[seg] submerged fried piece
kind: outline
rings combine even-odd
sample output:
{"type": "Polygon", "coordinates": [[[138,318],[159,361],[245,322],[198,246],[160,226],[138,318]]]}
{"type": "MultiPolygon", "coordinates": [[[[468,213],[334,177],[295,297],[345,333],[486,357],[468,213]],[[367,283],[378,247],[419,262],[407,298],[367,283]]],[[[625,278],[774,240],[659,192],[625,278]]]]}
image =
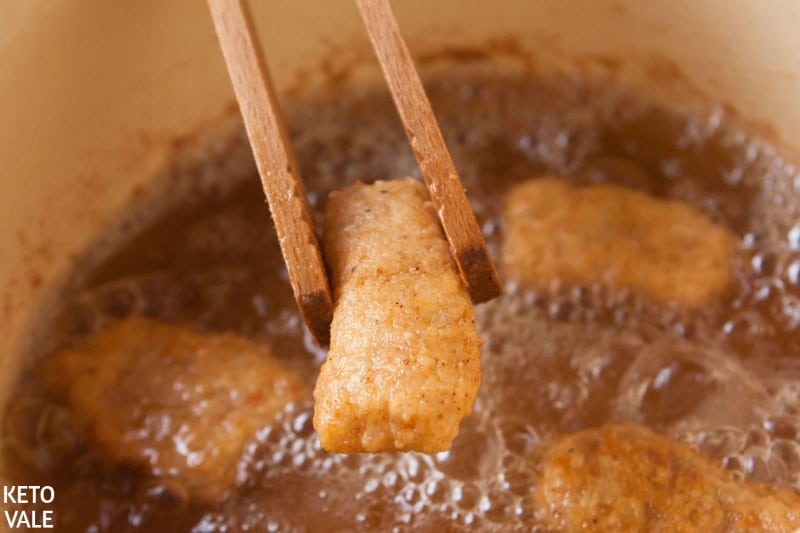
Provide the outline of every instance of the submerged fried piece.
{"type": "Polygon", "coordinates": [[[746,481],[735,481],[715,462],[688,447],[638,426],[623,423],[583,431],[560,438],[546,453],[541,464],[535,499],[537,512],[545,527],[561,531],[591,530],[602,531],[791,531],[800,527],[800,497],[790,491],[771,488],[746,481]]]}
{"type": "Polygon", "coordinates": [[[588,285],[599,282],[615,287],[624,287],[662,301],[675,301],[688,307],[701,305],[721,293],[731,281],[730,261],[735,241],[731,233],[688,205],[677,201],[657,199],[642,193],[614,185],[578,186],[554,178],[542,178],[528,181],[514,188],[507,197],[505,215],[506,226],[502,260],[507,277],[535,289],[545,288],[552,281],[557,279],[569,284],[588,285]]]}
{"type": "Polygon", "coordinates": [[[91,337],[80,346],[60,352],[42,362],[41,374],[44,383],[67,403],[78,428],[85,436],[92,451],[105,460],[140,466],[150,475],[178,486],[191,497],[203,500],[216,500],[224,497],[234,484],[237,464],[246,443],[259,428],[269,424],[288,402],[298,401],[308,394],[297,378],[274,359],[265,347],[230,334],[210,335],[133,316],[91,337]]]}
{"type": "Polygon", "coordinates": [[[329,356],[323,365],[314,392],[315,403],[314,424],[324,449],[343,453],[412,450],[431,453],[448,449],[458,430],[460,420],[469,414],[481,380],[479,353],[480,344],[471,303],[453,263],[442,231],[421,183],[408,179],[364,185],[360,183],[330,195],[325,213],[324,251],[331,271],[335,300],[329,356]]]}

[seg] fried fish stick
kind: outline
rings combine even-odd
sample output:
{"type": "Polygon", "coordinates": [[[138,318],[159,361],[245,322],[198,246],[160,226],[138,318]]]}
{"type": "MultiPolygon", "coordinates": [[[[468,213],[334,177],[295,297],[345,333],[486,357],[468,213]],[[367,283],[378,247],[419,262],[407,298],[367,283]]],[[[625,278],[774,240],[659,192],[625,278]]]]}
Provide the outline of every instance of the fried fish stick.
{"type": "Polygon", "coordinates": [[[314,422],[323,449],[344,453],[413,450],[430,453],[448,450],[462,419],[469,415],[481,380],[479,349],[481,342],[477,332],[471,301],[452,261],[445,238],[422,185],[412,179],[360,184],[330,194],[325,212],[324,251],[331,273],[335,299],[329,355],[316,382],[314,422]]]}
{"type": "Polygon", "coordinates": [[[137,466],[150,476],[198,501],[218,501],[233,489],[237,465],[246,444],[259,428],[269,425],[288,402],[298,402],[308,397],[308,390],[296,377],[273,358],[266,347],[231,334],[211,335],[138,317],[130,317],[95,335],[79,345],[42,360],[40,376],[49,390],[66,403],[78,431],[83,434],[92,452],[106,462],[137,466]]]}
{"type": "Polygon", "coordinates": [[[729,231],[686,204],[677,201],[657,199],[643,193],[613,185],[575,186],[555,178],[541,178],[528,181],[514,188],[507,196],[505,214],[505,235],[501,260],[507,277],[533,289],[544,289],[551,281],[558,280],[573,285],[591,285],[599,282],[614,287],[627,288],[660,301],[675,301],[686,307],[700,306],[722,293],[731,281],[730,261],[734,247],[734,237],[729,231]]]}
{"type": "Polygon", "coordinates": [[[711,531],[753,531],[788,532],[800,527],[800,498],[794,492],[745,481],[733,481],[726,471],[710,459],[682,444],[668,439],[640,426],[621,424],[586,430],[560,438],[546,452],[541,463],[535,496],[536,512],[546,528],[558,531],[653,531],[676,532],[711,531]]]}

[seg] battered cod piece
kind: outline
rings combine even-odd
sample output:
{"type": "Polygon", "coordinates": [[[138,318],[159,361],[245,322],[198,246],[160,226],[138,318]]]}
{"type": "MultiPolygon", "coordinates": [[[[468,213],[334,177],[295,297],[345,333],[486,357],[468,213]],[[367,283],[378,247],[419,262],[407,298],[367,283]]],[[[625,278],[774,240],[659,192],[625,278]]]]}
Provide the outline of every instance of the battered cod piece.
{"type": "Polygon", "coordinates": [[[635,425],[623,424],[582,431],[561,438],[547,451],[540,468],[535,498],[537,513],[546,528],[561,531],[662,531],[666,532],[695,531],[793,531],[800,526],[800,497],[789,491],[731,479],[726,471],[708,458],[682,444],[635,425]]]}
{"type": "Polygon", "coordinates": [[[613,185],[575,186],[555,178],[542,178],[528,181],[514,188],[507,197],[505,214],[506,226],[502,260],[507,277],[535,289],[545,288],[555,278],[569,284],[586,285],[601,282],[614,287],[624,287],[662,301],[675,301],[687,307],[699,306],[720,294],[731,281],[730,262],[734,241],[732,234],[689,206],[677,201],[657,199],[640,192],[613,185]]]}
{"type": "Polygon", "coordinates": [[[325,214],[325,252],[332,276],[335,300],[329,355],[322,367],[314,392],[315,403],[314,424],[324,449],[344,453],[410,450],[432,453],[449,449],[462,418],[469,416],[481,379],[479,352],[481,341],[477,333],[471,301],[450,258],[448,245],[422,185],[410,179],[365,185],[360,183],[330,195],[325,214]]]}
{"type": "Polygon", "coordinates": [[[234,485],[237,464],[246,443],[259,428],[269,424],[288,402],[299,401],[309,393],[295,376],[273,359],[266,348],[231,334],[210,335],[133,316],[94,336],[78,347],[61,352],[43,361],[42,380],[68,404],[78,428],[84,435],[92,451],[103,459],[142,467],[147,474],[180,487],[191,497],[210,502],[223,498],[234,485]]]}

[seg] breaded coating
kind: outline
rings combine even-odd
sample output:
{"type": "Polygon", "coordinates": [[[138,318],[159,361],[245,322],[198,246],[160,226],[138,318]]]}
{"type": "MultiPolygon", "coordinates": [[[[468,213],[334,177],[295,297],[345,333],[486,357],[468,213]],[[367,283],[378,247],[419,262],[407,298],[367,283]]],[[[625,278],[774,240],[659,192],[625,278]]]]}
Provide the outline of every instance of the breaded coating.
{"type": "Polygon", "coordinates": [[[546,288],[551,281],[558,280],[571,285],[589,285],[600,282],[613,287],[627,288],[661,301],[675,301],[687,307],[702,305],[722,293],[731,280],[730,262],[735,242],[732,233],[689,206],[678,201],[658,199],[642,193],[614,185],[576,186],[555,178],[538,178],[514,187],[506,199],[504,240],[502,262],[507,278],[535,289],[546,288]]]}
{"type": "Polygon", "coordinates": [[[430,453],[448,450],[461,422],[470,413],[481,379],[479,348],[481,343],[476,327],[471,301],[452,261],[444,235],[422,185],[412,179],[364,184],[360,183],[330,195],[325,212],[324,233],[325,254],[331,272],[335,299],[329,355],[316,382],[314,422],[323,449],[344,453],[413,450],[430,453]]]}
{"type": "Polygon", "coordinates": [[[800,498],[793,492],[757,484],[749,481],[734,481],[724,469],[708,458],[684,445],[636,425],[621,424],[586,430],[560,438],[546,452],[540,465],[535,498],[537,514],[546,528],[559,531],[641,531],[645,532],[744,531],[793,531],[800,526],[800,498]]]}
{"type": "Polygon", "coordinates": [[[200,500],[213,501],[223,498],[234,485],[237,465],[245,445],[258,429],[270,424],[287,403],[299,401],[308,396],[308,391],[293,374],[272,358],[267,348],[231,334],[211,335],[138,317],[130,317],[89,338],[80,346],[60,352],[42,361],[41,376],[46,386],[67,403],[80,432],[84,434],[91,450],[104,460],[141,467],[149,475],[179,487],[189,496],[200,500]]]}

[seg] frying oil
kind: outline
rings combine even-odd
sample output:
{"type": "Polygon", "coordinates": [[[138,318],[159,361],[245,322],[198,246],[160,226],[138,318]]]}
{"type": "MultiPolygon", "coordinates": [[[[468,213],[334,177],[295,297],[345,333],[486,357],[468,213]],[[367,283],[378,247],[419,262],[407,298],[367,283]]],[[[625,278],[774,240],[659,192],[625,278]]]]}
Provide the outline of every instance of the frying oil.
{"type": "MultiPolygon", "coordinates": [[[[465,420],[451,450],[434,455],[407,453],[345,456],[323,452],[312,428],[312,404],[289,405],[276,422],[259,430],[241,456],[235,494],[222,504],[202,505],[185,500],[179,487],[148,481],[132,470],[105,467],[81,450],[81,437],[69,430],[68,413],[36,386],[35,372],[24,377],[9,412],[5,443],[23,481],[45,480],[56,486],[58,526],[66,530],[318,531],[323,530],[535,530],[533,453],[558,434],[609,422],[634,421],[680,440],[714,458],[737,477],[800,487],[800,173],[775,147],[744,129],[722,110],[711,106],[688,113],[664,108],[612,84],[573,76],[549,77],[449,73],[428,80],[430,98],[492,252],[498,257],[503,234],[502,198],[512,185],[530,177],[552,175],[583,184],[611,183],[686,202],[736,234],[733,287],[721,300],[691,312],[597,284],[578,288],[555,283],[538,294],[507,283],[504,296],[475,308],[483,345],[483,383],[471,417],[465,420]]],[[[209,331],[231,331],[270,345],[274,354],[311,385],[325,354],[311,343],[298,317],[244,135],[238,128],[179,164],[163,180],[180,193],[154,198],[152,216],[140,218],[106,255],[87,259],[59,301],[55,318],[39,326],[37,356],[44,356],[133,312],[209,331]]],[[[291,131],[318,222],[327,192],[355,181],[420,176],[387,94],[378,89],[363,89],[301,101],[289,109],[291,131]]]]}

